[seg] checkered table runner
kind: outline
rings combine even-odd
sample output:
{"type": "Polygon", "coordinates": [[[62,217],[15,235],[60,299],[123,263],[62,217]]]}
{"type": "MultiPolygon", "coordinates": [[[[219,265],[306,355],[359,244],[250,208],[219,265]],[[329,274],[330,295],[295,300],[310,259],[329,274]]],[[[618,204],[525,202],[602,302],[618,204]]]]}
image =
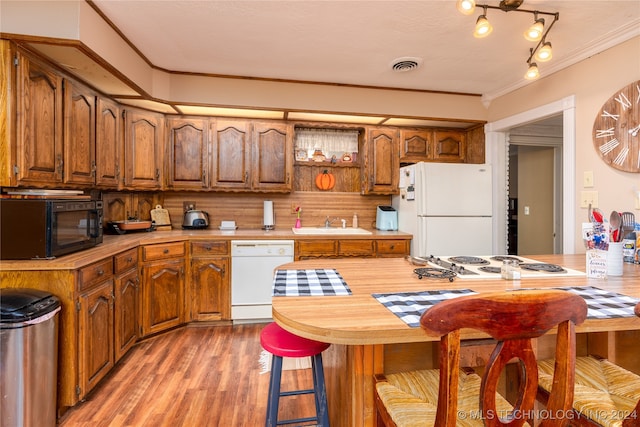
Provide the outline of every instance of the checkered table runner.
{"type": "Polygon", "coordinates": [[[584,298],[588,307],[588,311],[587,318],[596,319],[611,318],[630,317],[634,317],[634,307],[640,300],[636,298],[591,286],[577,286],[575,287],[560,287],[555,289],[570,291],[577,294],[584,298]]]}
{"type": "Polygon", "coordinates": [[[276,270],[273,285],[273,296],[319,296],[342,295],[351,295],[351,291],[341,275],[334,269],[308,269],[304,270],[276,270]]]}
{"type": "MultiPolygon", "coordinates": [[[[372,296],[402,320],[410,327],[418,327],[421,315],[425,310],[434,305],[445,300],[477,292],[469,289],[462,290],[438,290],[383,294],[372,294],[372,296]]],[[[593,319],[599,319],[629,317],[635,316],[634,307],[640,300],[629,296],[601,289],[591,286],[577,286],[575,287],[560,287],[555,289],[563,290],[575,293],[585,299],[588,309],[587,317],[593,319]]]]}
{"type": "Polygon", "coordinates": [[[372,296],[396,315],[410,327],[418,327],[420,323],[420,316],[426,309],[440,302],[450,299],[469,294],[477,293],[468,289],[460,290],[431,290],[415,292],[394,293],[382,294],[372,294],[372,296]]]}

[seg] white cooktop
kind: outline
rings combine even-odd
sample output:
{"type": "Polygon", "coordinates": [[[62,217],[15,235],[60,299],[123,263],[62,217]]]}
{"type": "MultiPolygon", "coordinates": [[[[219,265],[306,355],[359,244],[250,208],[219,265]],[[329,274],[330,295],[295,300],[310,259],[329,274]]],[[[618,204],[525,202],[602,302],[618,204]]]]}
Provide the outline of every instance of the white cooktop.
{"type": "Polygon", "coordinates": [[[428,267],[449,269],[457,273],[456,278],[463,279],[494,279],[501,278],[501,269],[504,259],[516,260],[519,264],[520,268],[521,278],[541,278],[581,276],[585,276],[585,273],[554,264],[544,263],[540,261],[520,256],[510,255],[491,256],[444,256],[424,258],[419,259],[425,261],[428,267]]]}

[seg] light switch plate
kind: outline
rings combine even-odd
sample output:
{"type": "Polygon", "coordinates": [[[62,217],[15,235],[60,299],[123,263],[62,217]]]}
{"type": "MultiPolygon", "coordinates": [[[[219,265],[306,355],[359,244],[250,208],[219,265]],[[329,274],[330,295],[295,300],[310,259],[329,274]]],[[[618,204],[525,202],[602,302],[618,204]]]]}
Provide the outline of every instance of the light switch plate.
{"type": "Polygon", "coordinates": [[[598,191],[581,191],[580,196],[580,204],[581,208],[588,208],[590,204],[593,209],[598,207],[598,191]]]}
{"type": "Polygon", "coordinates": [[[583,183],[583,187],[586,188],[592,188],[594,184],[594,182],[593,171],[586,171],[584,172],[583,183]]]}

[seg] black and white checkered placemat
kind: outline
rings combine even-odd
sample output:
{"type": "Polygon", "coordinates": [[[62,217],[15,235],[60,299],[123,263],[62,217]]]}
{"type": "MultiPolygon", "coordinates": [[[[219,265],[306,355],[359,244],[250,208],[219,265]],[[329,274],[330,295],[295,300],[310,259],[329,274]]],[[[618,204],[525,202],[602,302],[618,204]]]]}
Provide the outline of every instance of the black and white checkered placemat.
{"type": "Polygon", "coordinates": [[[276,270],[273,285],[273,296],[319,296],[342,295],[351,295],[351,291],[341,275],[334,269],[308,269],[304,270],[276,270]]]}
{"type": "Polygon", "coordinates": [[[577,286],[575,287],[560,287],[555,289],[564,290],[578,294],[585,299],[588,307],[588,313],[586,317],[594,319],[629,317],[635,316],[634,311],[634,307],[640,300],[629,296],[591,286],[577,286]]]}
{"type": "Polygon", "coordinates": [[[420,317],[423,312],[430,307],[440,302],[465,295],[477,293],[469,289],[463,289],[461,290],[431,290],[415,292],[394,293],[384,294],[372,294],[373,297],[396,315],[410,327],[418,327],[420,323],[420,317]]]}

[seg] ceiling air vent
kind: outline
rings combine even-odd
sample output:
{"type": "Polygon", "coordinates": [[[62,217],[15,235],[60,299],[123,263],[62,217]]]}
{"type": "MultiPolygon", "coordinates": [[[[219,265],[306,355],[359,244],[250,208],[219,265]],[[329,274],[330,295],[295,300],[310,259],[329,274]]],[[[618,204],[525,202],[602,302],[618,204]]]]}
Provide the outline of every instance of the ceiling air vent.
{"type": "Polygon", "coordinates": [[[405,57],[401,58],[396,58],[391,64],[392,69],[397,72],[405,72],[414,70],[420,67],[422,63],[422,59],[415,57],[405,57]]]}

